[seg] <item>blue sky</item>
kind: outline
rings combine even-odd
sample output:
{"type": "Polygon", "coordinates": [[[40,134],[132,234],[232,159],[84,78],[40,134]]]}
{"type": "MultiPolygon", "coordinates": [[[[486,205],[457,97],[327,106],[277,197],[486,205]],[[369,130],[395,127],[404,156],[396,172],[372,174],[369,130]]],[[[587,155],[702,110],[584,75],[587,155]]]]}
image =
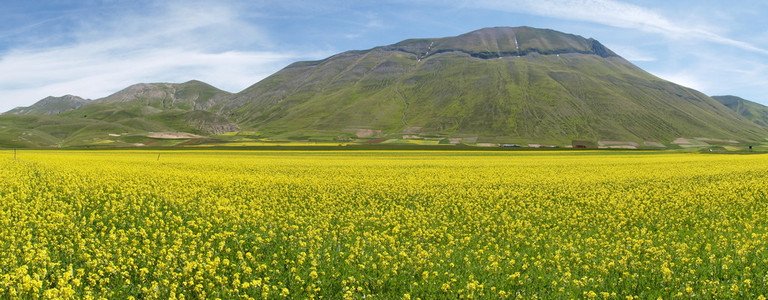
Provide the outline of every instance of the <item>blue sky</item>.
{"type": "Polygon", "coordinates": [[[321,59],[342,51],[365,49],[394,43],[405,39],[453,36],[485,27],[502,26],[528,26],[551,29],[597,39],[620,55],[656,76],[714,95],[731,94],[768,105],[768,17],[768,0],[721,1],[709,0],[537,0],[533,1],[505,0],[386,1],[284,0],[280,1],[234,0],[203,1],[191,0],[150,1],[144,0],[4,0],[0,12],[0,111],[31,104],[47,96],[71,94],[93,99],[103,97],[138,82],[183,82],[194,79],[201,80],[228,91],[238,92],[295,61],[321,59]]]}

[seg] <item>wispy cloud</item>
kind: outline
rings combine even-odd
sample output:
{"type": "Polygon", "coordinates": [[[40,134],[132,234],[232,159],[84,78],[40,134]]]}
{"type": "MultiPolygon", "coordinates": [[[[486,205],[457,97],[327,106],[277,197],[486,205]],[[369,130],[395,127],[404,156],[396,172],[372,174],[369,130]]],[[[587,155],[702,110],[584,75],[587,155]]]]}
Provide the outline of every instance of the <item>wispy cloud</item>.
{"type": "Polygon", "coordinates": [[[345,38],[351,39],[355,39],[360,37],[364,35],[373,30],[376,30],[386,28],[385,22],[380,18],[378,14],[371,12],[366,12],[362,13],[354,13],[360,21],[350,22],[354,24],[356,29],[351,33],[346,34],[345,38]]]}
{"type": "Polygon", "coordinates": [[[0,61],[0,87],[4,99],[17,99],[26,104],[50,95],[76,94],[84,97],[95,98],[106,96],[130,84],[141,82],[160,82],[177,81],[180,77],[185,80],[200,79],[220,88],[232,91],[238,91],[269,75],[297,57],[288,53],[262,52],[235,52],[207,53],[184,49],[155,49],[151,51],[136,50],[131,53],[120,54],[120,59],[115,59],[109,48],[89,49],[85,46],[76,46],[68,49],[59,49],[33,53],[14,53],[7,56],[7,61],[0,61]]]}
{"type": "Polygon", "coordinates": [[[617,45],[610,48],[615,52],[618,53],[624,58],[630,61],[639,62],[649,62],[656,61],[659,59],[651,54],[638,49],[634,47],[625,46],[621,45],[617,45]]]}
{"type": "Polygon", "coordinates": [[[677,84],[683,86],[697,90],[704,91],[708,85],[704,82],[702,82],[701,78],[690,73],[686,71],[676,70],[677,71],[663,72],[657,72],[656,76],[677,84]]]}
{"type": "Polygon", "coordinates": [[[48,48],[41,48],[35,45],[10,50],[0,57],[0,96],[4,99],[0,104],[0,111],[5,111],[15,106],[26,105],[50,95],[74,94],[89,98],[103,97],[131,84],[141,82],[174,82],[198,79],[223,89],[235,92],[239,91],[298,59],[319,58],[329,54],[281,49],[259,28],[239,14],[236,5],[217,5],[213,2],[185,2],[184,5],[161,5],[151,8],[152,13],[134,12],[118,15],[113,14],[101,21],[85,20],[71,32],[74,40],[66,44],[48,48]]]}
{"type": "Polygon", "coordinates": [[[716,49],[701,49],[703,50],[688,53],[686,58],[694,61],[683,68],[676,66],[660,66],[655,73],[660,77],[685,86],[691,87],[711,95],[735,94],[753,101],[765,101],[763,90],[768,84],[768,79],[765,75],[768,71],[768,64],[759,58],[759,54],[748,53],[747,55],[733,56],[723,59],[722,54],[716,49]]]}
{"type": "Polygon", "coordinates": [[[768,50],[756,46],[749,43],[732,39],[696,26],[687,26],[673,21],[662,15],[650,9],[635,5],[612,0],[540,0],[536,1],[518,0],[473,0],[473,5],[489,9],[525,13],[571,20],[591,22],[621,28],[628,28],[662,34],[672,38],[681,39],[697,39],[737,47],[745,50],[768,55],[768,50]]]}

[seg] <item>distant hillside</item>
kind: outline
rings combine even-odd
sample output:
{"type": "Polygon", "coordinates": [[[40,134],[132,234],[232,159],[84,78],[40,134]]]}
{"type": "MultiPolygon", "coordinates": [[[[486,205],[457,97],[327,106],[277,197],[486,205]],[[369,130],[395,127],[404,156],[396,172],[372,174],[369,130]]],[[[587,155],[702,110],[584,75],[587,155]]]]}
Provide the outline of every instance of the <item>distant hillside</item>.
{"type": "Polygon", "coordinates": [[[79,146],[92,145],[135,146],[157,141],[147,137],[150,132],[180,132],[203,135],[211,135],[240,130],[239,126],[218,114],[216,110],[231,94],[199,81],[191,81],[180,84],[159,83],[149,84],[136,84],[107,97],[91,101],[73,102],[68,99],[82,99],[74,96],[49,97],[27,108],[18,108],[0,116],[0,145],[15,146],[79,146]]]}
{"type": "Polygon", "coordinates": [[[206,110],[213,109],[223,101],[226,101],[231,94],[221,90],[201,81],[194,80],[182,84],[160,83],[146,84],[148,83],[141,83],[133,85],[107,97],[93,101],[96,103],[117,104],[125,106],[132,106],[149,107],[161,110],[179,109],[180,110],[206,110]]]}
{"type": "Polygon", "coordinates": [[[712,98],[749,120],[759,125],[768,127],[768,107],[758,103],[734,96],[712,96],[712,98]]]}
{"type": "Polygon", "coordinates": [[[191,81],[181,84],[158,83],[150,84],[136,84],[107,97],[95,100],[91,104],[59,115],[67,117],[97,119],[127,126],[146,131],[182,131],[205,135],[222,133],[239,130],[239,126],[216,113],[217,108],[232,95],[200,81],[191,81]]]}
{"type": "Polygon", "coordinates": [[[77,96],[70,95],[66,95],[61,97],[47,97],[28,107],[18,107],[7,112],[7,114],[28,115],[54,115],[71,110],[77,109],[90,102],[90,101],[77,96]]]}

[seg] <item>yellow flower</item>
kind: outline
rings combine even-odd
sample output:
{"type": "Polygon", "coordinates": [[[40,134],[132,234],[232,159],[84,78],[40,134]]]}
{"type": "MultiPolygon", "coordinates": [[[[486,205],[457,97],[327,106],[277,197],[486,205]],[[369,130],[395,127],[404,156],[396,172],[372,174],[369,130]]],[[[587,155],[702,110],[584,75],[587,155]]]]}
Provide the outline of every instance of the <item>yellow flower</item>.
{"type": "Polygon", "coordinates": [[[657,294],[684,297],[702,293],[714,297],[741,296],[766,282],[750,280],[767,272],[766,259],[753,253],[765,245],[760,214],[744,214],[760,206],[768,161],[763,156],[720,156],[666,152],[464,152],[460,151],[336,152],[211,151],[201,149],[163,152],[163,161],[148,159],[146,150],[81,151],[29,150],[23,161],[0,160],[0,271],[0,298],[23,299],[80,297],[88,299],[184,297],[181,292],[200,298],[318,298],[339,289],[343,298],[385,298],[384,290],[414,293],[442,292],[445,298],[533,298],[540,294],[555,298],[571,298],[574,292],[586,298],[618,298],[612,290],[628,289],[638,291],[630,300],[657,294]],[[701,280],[718,268],[724,280],[701,280]],[[725,290],[716,286],[728,282],[725,290]]]}

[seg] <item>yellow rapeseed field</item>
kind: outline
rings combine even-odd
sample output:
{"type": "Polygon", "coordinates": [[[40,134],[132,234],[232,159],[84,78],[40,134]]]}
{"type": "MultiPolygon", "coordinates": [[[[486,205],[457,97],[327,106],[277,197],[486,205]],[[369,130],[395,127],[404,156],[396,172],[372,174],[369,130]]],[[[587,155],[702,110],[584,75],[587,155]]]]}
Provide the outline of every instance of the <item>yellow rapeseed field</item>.
{"type": "Polygon", "coordinates": [[[633,152],[572,152],[306,151],[284,152],[252,151],[20,151],[16,159],[5,149],[0,160],[0,299],[80,298],[89,299],[249,299],[310,298],[337,299],[576,298],[625,299],[718,298],[763,299],[768,293],[768,155],[723,155],[633,152]]]}

